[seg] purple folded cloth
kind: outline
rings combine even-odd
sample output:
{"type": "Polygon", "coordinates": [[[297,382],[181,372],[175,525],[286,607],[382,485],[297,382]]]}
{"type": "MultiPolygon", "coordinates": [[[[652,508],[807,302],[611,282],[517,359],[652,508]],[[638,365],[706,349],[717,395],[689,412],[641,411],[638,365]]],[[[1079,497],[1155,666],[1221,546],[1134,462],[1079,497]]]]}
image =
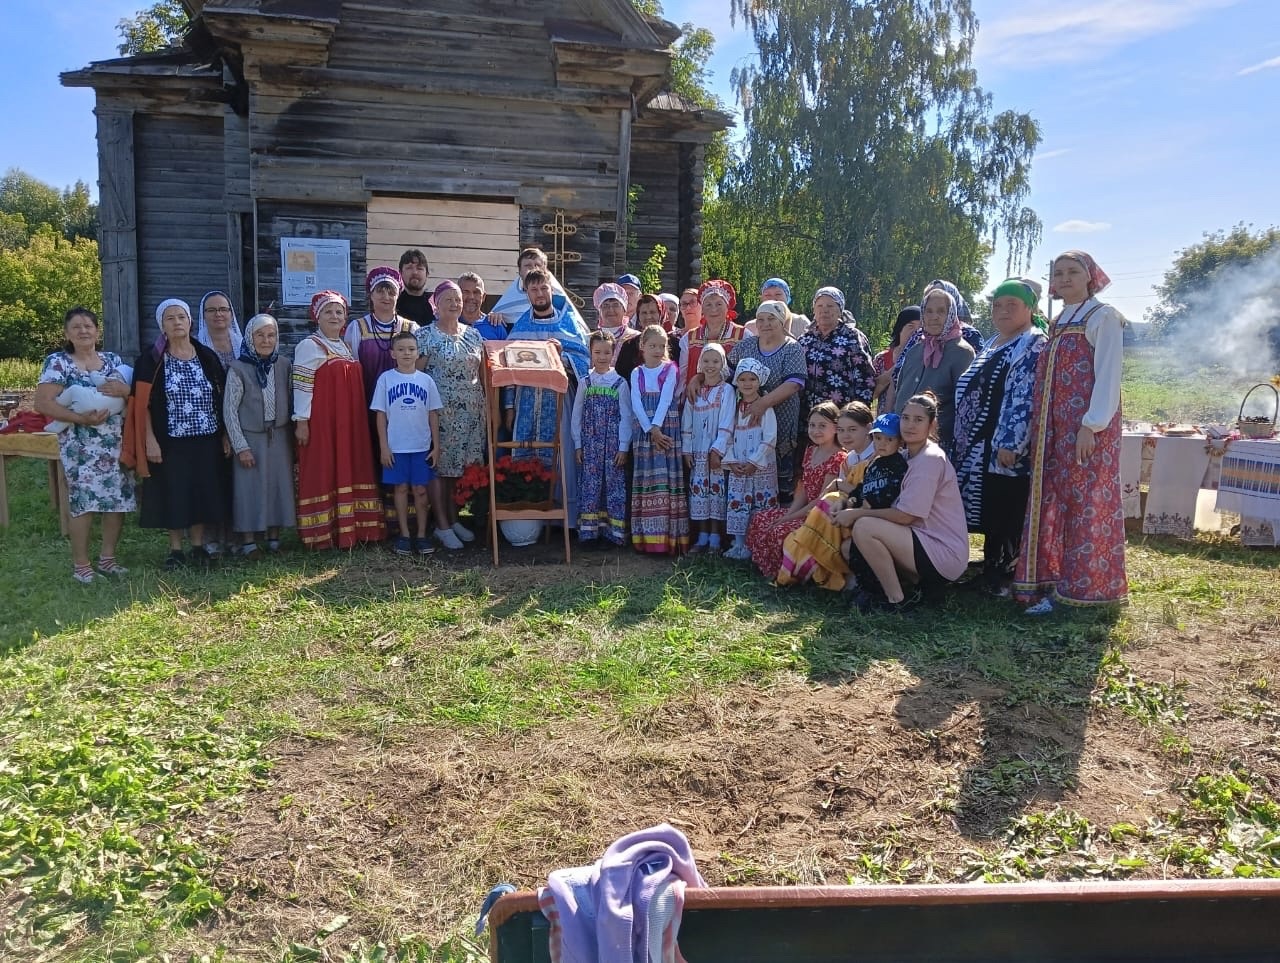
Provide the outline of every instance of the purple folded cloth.
{"type": "Polygon", "coordinates": [[[702,888],[707,884],[698,873],[687,838],[678,830],[665,823],[618,838],[595,865],[557,870],[548,875],[548,885],[539,894],[539,904],[552,925],[552,959],[564,963],[646,963],[649,957],[650,936],[648,930],[651,904],[658,888],[673,877],[689,885],[702,888]]]}

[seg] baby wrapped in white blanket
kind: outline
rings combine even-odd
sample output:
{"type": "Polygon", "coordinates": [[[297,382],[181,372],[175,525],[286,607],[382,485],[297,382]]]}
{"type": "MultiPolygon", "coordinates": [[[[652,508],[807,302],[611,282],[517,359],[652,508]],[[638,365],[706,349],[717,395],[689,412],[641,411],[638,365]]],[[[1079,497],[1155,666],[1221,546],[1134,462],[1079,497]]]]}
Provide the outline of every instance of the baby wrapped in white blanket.
{"type": "MultiPolygon", "coordinates": [[[[79,414],[86,414],[100,410],[106,411],[109,416],[123,412],[126,405],[126,399],[105,394],[98,389],[109,380],[116,380],[128,385],[132,378],[132,367],[123,365],[118,367],[109,375],[100,372],[90,372],[89,376],[92,386],[72,385],[62,391],[56,398],[57,403],[79,414]]],[[[54,420],[46,426],[46,431],[57,433],[69,428],[72,423],[54,420]]]]}

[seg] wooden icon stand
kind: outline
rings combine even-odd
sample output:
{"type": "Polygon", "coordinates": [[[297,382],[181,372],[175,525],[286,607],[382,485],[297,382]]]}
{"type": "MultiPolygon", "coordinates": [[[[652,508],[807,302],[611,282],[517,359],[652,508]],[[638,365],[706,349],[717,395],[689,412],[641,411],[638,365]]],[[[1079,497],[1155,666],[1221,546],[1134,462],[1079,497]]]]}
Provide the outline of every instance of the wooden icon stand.
{"type": "Polygon", "coordinates": [[[562,420],[568,397],[568,384],[559,347],[554,341],[485,341],[485,363],[481,368],[488,409],[486,430],[488,451],[489,491],[489,537],[492,548],[494,568],[499,566],[499,522],[506,520],[533,520],[562,525],[565,565],[571,565],[571,551],[569,507],[564,481],[567,476],[567,446],[561,432],[562,420]],[[551,441],[498,441],[498,429],[502,417],[501,392],[506,387],[538,388],[555,391],[555,432],[551,441]],[[496,461],[501,455],[516,450],[551,451],[551,476],[550,487],[553,498],[543,503],[514,505],[497,502],[495,469],[496,461]],[[529,356],[529,367],[508,363],[512,357],[529,356]],[[561,490],[561,506],[554,506],[554,493],[558,483],[561,490]]]}

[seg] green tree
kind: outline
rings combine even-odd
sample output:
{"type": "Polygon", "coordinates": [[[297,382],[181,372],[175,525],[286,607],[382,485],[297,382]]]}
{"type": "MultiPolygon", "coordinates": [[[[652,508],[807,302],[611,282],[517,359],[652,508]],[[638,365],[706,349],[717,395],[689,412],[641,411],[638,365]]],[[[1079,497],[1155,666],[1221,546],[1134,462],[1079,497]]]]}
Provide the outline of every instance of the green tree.
{"type": "MultiPolygon", "coordinates": [[[[672,46],[672,60],[667,88],[693,107],[723,111],[726,107],[710,88],[710,61],[715,49],[715,38],[712,31],[689,22],[680,25],[681,35],[672,46]]],[[[728,162],[729,142],[727,132],[719,131],[705,148],[706,189],[709,196],[714,195],[715,185],[724,173],[728,162]]],[[[633,6],[646,16],[663,17],[663,8],[659,0],[632,0],[633,6]]]]}
{"type": "MultiPolygon", "coordinates": [[[[1202,241],[1178,251],[1162,282],[1155,289],[1162,300],[1146,312],[1146,319],[1154,324],[1156,332],[1163,335],[1177,331],[1196,319],[1198,311],[1203,312],[1207,306],[1199,303],[1210,288],[1228,269],[1247,265],[1273,252],[1280,254],[1280,229],[1274,226],[1254,232],[1249,224],[1239,223],[1229,231],[1205,232],[1202,241]]],[[[1280,284],[1275,291],[1275,300],[1280,301],[1280,284]]]]}
{"type": "Polygon", "coordinates": [[[116,27],[123,41],[117,47],[121,56],[129,56],[161,50],[179,44],[191,21],[180,0],[159,0],[150,7],[141,11],[132,18],[121,19],[116,27]]]}
{"type": "Polygon", "coordinates": [[[882,326],[933,277],[949,277],[964,291],[975,291],[986,281],[982,266],[999,237],[1011,246],[1011,261],[1023,261],[1040,238],[1041,222],[1026,206],[1031,158],[1041,135],[1029,115],[993,110],[991,97],[980,88],[970,59],[978,25],[968,0],[731,0],[731,12],[753,31],[759,62],[732,74],[746,126],[742,156],[721,179],[720,200],[710,207],[705,241],[707,266],[749,291],[770,273],[788,274],[802,298],[823,282],[841,286],[855,315],[882,326]]]}
{"type": "Polygon", "coordinates": [[[11,247],[26,243],[36,229],[43,225],[49,225],[69,240],[79,237],[97,238],[97,205],[92,202],[88,186],[79,180],[73,187],[60,190],[18,169],[8,170],[0,181],[0,246],[11,247]]]}
{"type": "Polygon", "coordinates": [[[96,240],[85,238],[66,239],[52,225],[44,224],[36,229],[24,245],[0,250],[0,356],[39,359],[60,344],[63,315],[68,308],[82,303],[101,314],[102,300],[101,271],[96,240]]]}

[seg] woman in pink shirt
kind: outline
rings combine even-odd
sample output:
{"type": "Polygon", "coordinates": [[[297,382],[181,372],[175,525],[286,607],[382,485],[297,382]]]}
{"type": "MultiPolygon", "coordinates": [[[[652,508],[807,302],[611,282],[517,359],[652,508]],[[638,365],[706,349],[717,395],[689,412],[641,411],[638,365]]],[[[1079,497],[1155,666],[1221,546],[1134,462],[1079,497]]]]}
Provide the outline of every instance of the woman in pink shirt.
{"type": "Polygon", "coordinates": [[[877,609],[904,612],[920,603],[923,591],[959,579],[968,565],[969,549],[966,519],[954,468],[933,438],[938,410],[938,399],[929,391],[910,397],[900,416],[901,432],[909,463],[899,496],[890,509],[854,509],[850,565],[858,580],[857,608],[864,613],[877,609]],[[903,589],[903,578],[913,585],[910,595],[903,589]]]}

